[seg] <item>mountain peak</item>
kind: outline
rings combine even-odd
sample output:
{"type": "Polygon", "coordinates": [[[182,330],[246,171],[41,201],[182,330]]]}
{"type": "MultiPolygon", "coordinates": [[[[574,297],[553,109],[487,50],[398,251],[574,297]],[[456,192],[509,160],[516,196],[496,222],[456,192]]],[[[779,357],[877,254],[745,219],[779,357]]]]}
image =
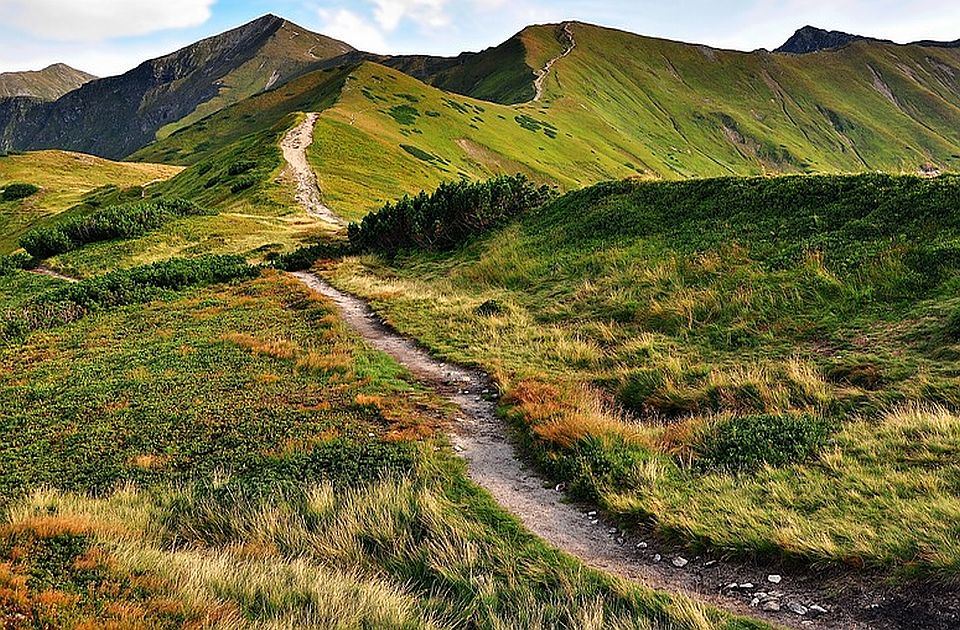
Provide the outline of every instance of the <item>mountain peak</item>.
{"type": "Polygon", "coordinates": [[[869,40],[869,38],[840,31],[831,31],[808,25],[800,29],[782,46],[774,51],[779,53],[806,54],[827,50],[841,48],[857,41],[869,40]]]}
{"type": "Polygon", "coordinates": [[[73,68],[63,63],[54,63],[38,71],[0,73],[0,98],[24,96],[47,100],[54,100],[96,78],[92,75],[73,68]]]}

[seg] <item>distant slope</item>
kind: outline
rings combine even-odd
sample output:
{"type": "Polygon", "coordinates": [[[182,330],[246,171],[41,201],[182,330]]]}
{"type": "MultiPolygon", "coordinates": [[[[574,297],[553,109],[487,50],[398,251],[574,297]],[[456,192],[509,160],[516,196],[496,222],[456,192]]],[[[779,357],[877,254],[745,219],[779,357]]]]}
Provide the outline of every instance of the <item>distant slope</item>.
{"type": "Polygon", "coordinates": [[[96,78],[95,76],[75,69],[62,63],[58,63],[38,71],[31,71],[0,73],[0,98],[19,97],[32,97],[47,100],[55,100],[67,93],[96,78]]]}
{"type": "MultiPolygon", "coordinates": [[[[119,194],[124,190],[162,181],[182,171],[179,167],[152,164],[118,163],[87,155],[57,151],[43,151],[0,157],[0,187],[10,182],[26,182],[41,187],[40,192],[23,200],[8,202],[0,201],[0,254],[8,253],[17,247],[16,241],[22,233],[38,222],[61,212],[81,202],[85,196],[96,191],[104,195],[119,194]]],[[[135,189],[126,191],[139,199],[142,191],[135,189]]]]}
{"type": "MultiPolygon", "coordinates": [[[[778,53],[801,54],[808,54],[841,48],[857,41],[864,41],[876,43],[893,44],[891,41],[851,34],[839,31],[830,31],[810,26],[805,26],[797,31],[785,44],[774,51],[778,53]]],[[[950,48],[960,47],[960,40],[949,42],[930,40],[923,40],[907,45],[914,46],[950,48]]]]}
{"type": "Polygon", "coordinates": [[[447,91],[501,104],[517,104],[533,100],[535,73],[526,63],[526,49],[520,34],[498,46],[476,53],[464,53],[454,58],[415,56],[402,56],[373,59],[387,66],[397,69],[426,83],[447,91]]]}
{"type": "Polygon", "coordinates": [[[244,26],[199,42],[165,57],[146,62],[124,75],[94,81],[52,103],[23,100],[0,109],[0,149],[21,149],[63,148],[114,158],[125,157],[153,140],[159,131],[162,137],[180,127],[295,76],[320,60],[345,54],[353,49],[343,43],[311,33],[276,16],[266,16],[244,26]]]}
{"type": "Polygon", "coordinates": [[[778,53],[805,54],[826,50],[840,48],[856,41],[868,40],[870,38],[838,31],[829,31],[811,26],[807,26],[798,30],[785,44],[774,51],[778,53]]]}
{"type": "MultiPolygon", "coordinates": [[[[356,218],[403,193],[414,193],[445,180],[517,172],[570,189],[606,179],[633,177],[676,179],[711,176],[809,172],[844,173],[876,170],[911,173],[960,167],[960,50],[862,42],[812,56],[722,51],[576,23],[568,26],[577,44],[569,55],[559,58],[566,45],[563,25],[532,27],[519,34],[527,67],[541,67],[556,58],[544,83],[543,100],[508,107],[446,92],[393,69],[368,62],[310,74],[229,108],[138,152],[134,158],[188,165],[207,162],[247,136],[268,130],[272,143],[296,111],[321,111],[310,153],[327,203],[347,218],[356,218]]],[[[191,168],[178,181],[191,180],[191,168]]]]}

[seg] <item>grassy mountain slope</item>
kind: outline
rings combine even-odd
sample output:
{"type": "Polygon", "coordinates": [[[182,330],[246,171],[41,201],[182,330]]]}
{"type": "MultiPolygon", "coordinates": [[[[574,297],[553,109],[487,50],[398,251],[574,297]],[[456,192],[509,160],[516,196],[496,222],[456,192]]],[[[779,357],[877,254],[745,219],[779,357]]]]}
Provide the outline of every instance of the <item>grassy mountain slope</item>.
{"type": "Polygon", "coordinates": [[[28,96],[50,101],[54,100],[90,81],[95,80],[97,77],[61,63],[52,65],[39,71],[14,72],[0,73],[0,98],[23,96],[28,96]]]}
{"type": "Polygon", "coordinates": [[[868,175],[605,184],[569,194],[485,240],[448,254],[412,252],[390,261],[371,257],[345,261],[330,273],[339,286],[372,299],[388,322],[447,357],[491,370],[507,387],[511,413],[545,466],[618,514],[642,523],[652,519],[665,534],[727,550],[798,557],[807,561],[874,566],[959,579],[960,551],[955,544],[956,462],[960,454],[960,419],[948,410],[960,405],[960,339],[957,260],[960,255],[960,178],[946,176],[931,180],[868,175]]]}
{"type": "Polygon", "coordinates": [[[351,50],[344,44],[312,34],[276,16],[266,16],[239,28],[199,42],[165,57],[149,61],[123,75],[94,81],[52,103],[22,103],[18,109],[4,108],[0,112],[0,148],[31,149],[62,148],[114,158],[125,157],[153,140],[158,132],[165,136],[175,130],[180,120],[187,119],[185,124],[297,75],[318,61],[351,50]]]}
{"type": "Polygon", "coordinates": [[[0,189],[4,184],[16,182],[28,183],[41,187],[39,192],[23,200],[11,201],[0,201],[0,254],[5,254],[17,248],[17,240],[23,232],[40,222],[47,220],[80,203],[89,195],[108,197],[113,194],[142,195],[140,187],[166,179],[182,171],[179,167],[150,164],[118,163],[86,155],[57,151],[43,151],[26,154],[0,157],[0,189]]]}
{"type": "MultiPolygon", "coordinates": [[[[450,94],[396,70],[368,62],[316,72],[203,120],[137,153],[135,158],[184,164],[199,162],[228,143],[275,125],[281,117],[298,110],[323,109],[310,153],[328,203],[350,219],[358,217],[402,193],[414,193],[446,179],[521,172],[567,190],[606,179],[632,177],[677,179],[691,177],[806,172],[834,173],[873,170],[914,173],[921,170],[950,169],[960,163],[960,50],[857,42],[840,50],[805,56],[720,51],[575,23],[569,26],[577,44],[572,53],[556,62],[545,82],[543,101],[506,106],[450,94]]],[[[526,55],[525,67],[541,67],[562,53],[566,44],[562,26],[529,27],[518,36],[526,55]]],[[[490,78],[511,89],[529,84],[508,74],[490,78]]]]}
{"type": "MultiPolygon", "coordinates": [[[[764,172],[887,170],[915,172],[928,161],[945,167],[956,164],[960,97],[955,78],[960,62],[960,51],[860,42],[837,51],[810,57],[730,52],[642,37],[612,30],[576,24],[572,28],[578,44],[572,54],[558,62],[545,85],[544,105],[555,121],[603,128],[613,140],[636,154],[641,170],[665,176],[756,174],[764,172]]],[[[556,52],[556,30],[548,27],[527,30],[531,59],[534,67],[556,52]]]]}
{"type": "Polygon", "coordinates": [[[376,58],[371,60],[396,69],[443,90],[501,104],[518,104],[532,100],[535,94],[534,86],[535,72],[526,64],[526,50],[522,37],[518,35],[497,46],[478,53],[466,53],[454,58],[444,58],[417,56],[403,56],[376,58]]]}

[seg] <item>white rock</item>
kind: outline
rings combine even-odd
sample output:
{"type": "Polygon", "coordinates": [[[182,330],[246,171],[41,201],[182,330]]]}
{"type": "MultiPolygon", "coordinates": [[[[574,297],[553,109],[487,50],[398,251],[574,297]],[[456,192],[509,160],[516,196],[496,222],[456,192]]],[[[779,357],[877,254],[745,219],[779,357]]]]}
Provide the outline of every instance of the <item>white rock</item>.
{"type": "Polygon", "coordinates": [[[775,584],[780,584],[782,580],[782,575],[772,574],[767,576],[768,582],[775,584]]]}
{"type": "Polygon", "coordinates": [[[648,546],[649,545],[645,542],[640,542],[635,546],[639,549],[646,549],[648,546]]]}
{"type": "Polygon", "coordinates": [[[655,554],[653,557],[653,561],[656,563],[660,562],[662,560],[662,556],[659,554],[655,554]]]}
{"type": "Polygon", "coordinates": [[[806,607],[796,602],[788,602],[787,606],[789,610],[799,616],[803,616],[807,614],[808,610],[806,607]]]}
{"type": "Polygon", "coordinates": [[[780,603],[776,600],[769,600],[763,604],[762,609],[769,612],[778,612],[781,608],[780,603]]]}
{"type": "Polygon", "coordinates": [[[755,588],[755,585],[752,583],[746,582],[748,583],[739,583],[738,588],[745,590],[751,590],[755,588]]]}
{"type": "Polygon", "coordinates": [[[817,615],[827,614],[828,610],[823,607],[815,604],[810,606],[808,612],[817,615]]]}
{"type": "Polygon", "coordinates": [[[675,567],[679,568],[683,568],[688,564],[688,560],[682,557],[678,556],[679,557],[674,558],[673,562],[672,562],[675,567]]]}

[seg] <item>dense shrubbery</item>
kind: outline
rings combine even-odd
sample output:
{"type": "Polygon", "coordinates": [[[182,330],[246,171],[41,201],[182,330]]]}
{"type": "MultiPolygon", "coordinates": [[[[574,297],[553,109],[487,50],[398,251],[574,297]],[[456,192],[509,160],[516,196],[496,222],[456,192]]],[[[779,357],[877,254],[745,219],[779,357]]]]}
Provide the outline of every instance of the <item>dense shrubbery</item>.
{"type": "Polygon", "coordinates": [[[31,196],[39,192],[40,188],[32,184],[26,183],[13,183],[5,186],[2,193],[0,193],[0,198],[4,201],[13,201],[23,199],[31,196]]]}
{"type": "Polygon", "coordinates": [[[230,189],[232,193],[237,194],[253,187],[259,183],[259,179],[257,177],[250,175],[246,175],[236,179],[232,184],[230,189]]]}
{"type": "Polygon", "coordinates": [[[823,420],[805,415],[758,415],[725,418],[711,425],[700,435],[696,445],[696,461],[699,468],[706,471],[716,470],[735,473],[752,471],[765,465],[778,466],[803,463],[818,454],[830,439],[830,425],[823,420]]]}
{"type": "MultiPolygon", "coordinates": [[[[236,176],[252,170],[257,167],[257,162],[252,160],[238,160],[230,165],[227,172],[229,176],[236,176]]],[[[207,169],[209,171],[209,164],[207,169]]]]}
{"type": "Polygon", "coordinates": [[[30,256],[22,253],[0,256],[0,277],[8,275],[16,271],[28,268],[32,260],[30,256]]]}
{"type": "Polygon", "coordinates": [[[193,259],[174,259],[125,270],[117,270],[51,291],[41,295],[23,307],[5,313],[0,324],[0,338],[15,338],[39,329],[74,321],[92,310],[147,301],[162,295],[166,291],[178,290],[191,286],[253,278],[259,273],[259,268],[249,265],[241,256],[209,256],[193,259]]]}
{"type": "Polygon", "coordinates": [[[290,272],[307,270],[317,261],[323,259],[334,259],[346,255],[349,251],[349,247],[344,243],[320,243],[312,246],[305,247],[277,256],[271,261],[271,265],[277,269],[290,272]]]}
{"type": "Polygon", "coordinates": [[[652,237],[666,239],[677,252],[688,253],[719,249],[733,242],[746,247],[754,258],[775,269],[788,268],[811,252],[820,252],[829,270],[843,273],[861,268],[864,263],[899,250],[902,263],[915,272],[917,284],[936,282],[939,276],[953,271],[960,259],[960,176],[929,178],[868,174],[852,176],[808,176],[765,178],[727,178],[673,182],[615,182],[601,184],[566,195],[530,220],[570,247],[594,247],[606,242],[652,237]]]}
{"type": "Polygon", "coordinates": [[[439,250],[452,248],[479,234],[504,223],[511,218],[548,201],[555,194],[547,187],[538,188],[523,175],[500,177],[481,183],[458,182],[442,184],[432,195],[422,192],[414,197],[405,197],[394,204],[388,204],[380,210],[365,217],[360,224],[351,224],[349,228],[350,243],[359,250],[394,253],[400,250],[416,248],[439,250]]]}
{"type": "Polygon", "coordinates": [[[38,258],[44,258],[76,249],[85,244],[118,238],[133,238],[158,228],[168,221],[182,217],[213,214],[193,203],[182,199],[159,199],[114,206],[56,224],[33,229],[21,237],[20,244],[28,253],[38,258]]]}

